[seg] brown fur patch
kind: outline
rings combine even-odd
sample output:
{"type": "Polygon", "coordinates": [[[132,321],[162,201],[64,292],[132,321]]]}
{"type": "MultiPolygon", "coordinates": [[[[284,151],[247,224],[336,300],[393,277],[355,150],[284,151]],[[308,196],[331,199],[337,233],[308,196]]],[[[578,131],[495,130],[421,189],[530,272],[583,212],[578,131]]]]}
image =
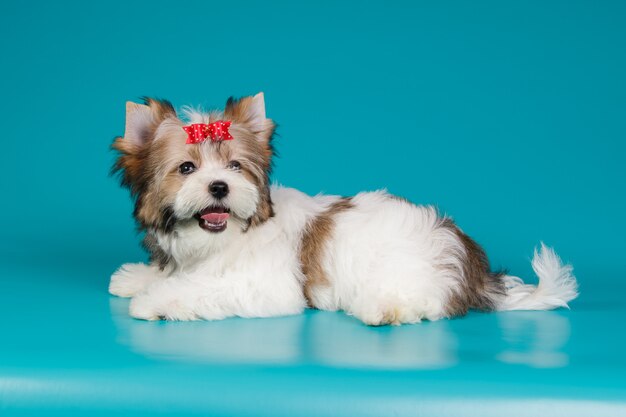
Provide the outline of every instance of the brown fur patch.
{"type": "Polygon", "coordinates": [[[312,299],[312,292],[316,287],[329,285],[329,281],[322,265],[323,256],[326,243],[332,234],[334,225],[334,216],[353,207],[351,198],[343,198],[331,204],[329,208],[310,221],[305,230],[302,238],[300,252],[300,259],[302,271],[306,278],[304,289],[304,293],[309,303],[313,308],[312,299]]]}
{"type": "Polygon", "coordinates": [[[161,121],[169,117],[176,117],[176,112],[172,104],[168,100],[146,97],[142,97],[144,104],[149,106],[154,113],[157,121],[161,121]]]}
{"type": "Polygon", "coordinates": [[[444,218],[441,226],[450,229],[461,241],[465,250],[465,256],[462,273],[464,277],[459,291],[454,293],[448,302],[447,313],[451,316],[460,316],[466,314],[470,308],[485,311],[491,311],[495,309],[495,299],[505,293],[504,285],[501,280],[502,272],[491,272],[489,262],[485,252],[477,243],[458,228],[450,218],[444,218]]]}
{"type": "Polygon", "coordinates": [[[152,232],[148,232],[145,236],[142,243],[143,247],[147,250],[150,255],[150,263],[154,264],[158,266],[160,270],[164,270],[168,265],[172,265],[173,260],[171,256],[162,250],[158,243],[156,236],[152,232]]]}

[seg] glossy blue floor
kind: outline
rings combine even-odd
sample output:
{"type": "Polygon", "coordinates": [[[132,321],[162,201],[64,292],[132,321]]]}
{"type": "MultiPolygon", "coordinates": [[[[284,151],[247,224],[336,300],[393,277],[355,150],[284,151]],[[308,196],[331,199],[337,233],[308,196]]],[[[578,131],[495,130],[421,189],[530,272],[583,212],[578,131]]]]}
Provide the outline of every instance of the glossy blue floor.
{"type": "Polygon", "coordinates": [[[0,416],[297,416],[508,416],[626,416],[626,137],[626,2],[544,1],[330,2],[208,2],[120,1],[69,3],[6,0],[0,6],[0,169],[0,318],[0,416]],[[312,311],[293,317],[184,323],[144,322],[128,318],[128,301],[107,295],[109,276],[123,263],[145,260],[131,215],[133,207],[129,196],[108,173],[114,157],[108,146],[124,129],[124,102],[146,95],[170,99],[178,109],[186,104],[220,108],[229,96],[250,95],[264,90],[268,115],[279,124],[276,146],[280,154],[272,179],[307,192],[346,195],[383,188],[421,204],[436,204],[485,248],[493,264],[535,283],[529,261],[533,247],[543,240],[574,266],[581,293],[570,309],[542,312],[472,313],[463,318],[408,326],[371,328],[342,313],[312,311]],[[386,122],[385,132],[368,127],[372,119],[386,122]]]}
{"type": "Polygon", "coordinates": [[[271,319],[231,319],[219,322],[168,323],[135,321],[127,316],[127,300],[107,296],[103,288],[107,282],[64,268],[30,271],[26,276],[20,267],[2,271],[5,277],[0,288],[0,311],[4,318],[0,351],[0,402],[3,416],[191,415],[328,416],[536,416],[626,416],[626,369],[624,328],[626,309],[621,299],[626,286],[588,287],[570,311],[471,314],[464,318],[409,326],[371,328],[342,313],[310,311],[303,315],[271,319]]]}

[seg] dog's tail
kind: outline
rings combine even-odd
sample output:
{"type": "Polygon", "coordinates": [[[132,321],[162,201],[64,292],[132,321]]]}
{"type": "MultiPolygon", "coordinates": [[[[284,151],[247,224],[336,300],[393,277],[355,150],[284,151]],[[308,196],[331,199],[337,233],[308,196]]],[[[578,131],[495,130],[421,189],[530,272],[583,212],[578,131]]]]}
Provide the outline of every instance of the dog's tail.
{"type": "Polygon", "coordinates": [[[547,310],[562,307],[568,308],[568,302],[578,297],[578,285],[571,265],[564,265],[558,255],[550,248],[541,243],[540,250],[535,249],[532,265],[533,270],[539,279],[538,286],[525,284],[520,278],[506,275],[502,277],[505,287],[505,295],[499,299],[496,305],[496,310],[547,310]]]}

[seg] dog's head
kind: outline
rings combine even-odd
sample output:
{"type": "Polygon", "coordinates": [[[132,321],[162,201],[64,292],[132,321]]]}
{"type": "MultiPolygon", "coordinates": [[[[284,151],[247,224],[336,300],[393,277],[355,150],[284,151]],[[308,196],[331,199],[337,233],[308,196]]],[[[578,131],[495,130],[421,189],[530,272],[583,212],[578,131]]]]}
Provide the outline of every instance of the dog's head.
{"type": "Polygon", "coordinates": [[[269,180],[273,151],[271,142],[275,127],[273,121],[266,118],[263,93],[254,96],[228,100],[223,112],[202,113],[191,110],[185,111],[186,121],[181,120],[169,101],[146,98],[143,104],[128,102],[126,106],[126,126],[124,136],[116,138],[112,146],[120,153],[113,170],[121,173],[122,184],[129,188],[136,201],[134,215],[140,227],[145,230],[166,234],[182,229],[201,228],[204,233],[217,234],[229,227],[237,227],[244,231],[267,220],[273,214],[269,188],[269,180]],[[205,141],[192,144],[186,143],[188,135],[183,127],[191,123],[212,123],[218,120],[229,121],[232,140],[205,141]]]}

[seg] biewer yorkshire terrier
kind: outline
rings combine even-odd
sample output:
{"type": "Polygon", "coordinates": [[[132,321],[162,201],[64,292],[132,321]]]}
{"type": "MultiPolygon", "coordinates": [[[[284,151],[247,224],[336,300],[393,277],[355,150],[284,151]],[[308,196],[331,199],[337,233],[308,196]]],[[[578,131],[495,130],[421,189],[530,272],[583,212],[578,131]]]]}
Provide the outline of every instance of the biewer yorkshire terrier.
{"type": "Polygon", "coordinates": [[[434,207],[417,205],[382,191],[364,192],[352,197],[318,195],[313,197],[293,189],[270,185],[275,125],[266,115],[263,93],[254,96],[228,100],[223,111],[203,112],[186,107],[179,116],[169,101],[146,98],[144,104],[127,102],[125,136],[116,138],[112,146],[119,154],[113,171],[119,172],[123,186],[128,187],[135,201],[134,217],[145,236],[143,243],[150,255],[150,263],[125,264],[111,277],[110,294],[131,298],[129,309],[131,317],[148,320],[216,320],[228,317],[264,317],[298,314],[308,307],[331,311],[342,310],[369,325],[402,324],[460,316],[472,309],[484,311],[523,310],[546,310],[564,306],[577,296],[577,284],[570,265],[564,265],[553,250],[541,244],[531,263],[540,281],[537,286],[524,284],[520,278],[491,270],[485,251],[449,218],[439,214],[434,207]]]}

